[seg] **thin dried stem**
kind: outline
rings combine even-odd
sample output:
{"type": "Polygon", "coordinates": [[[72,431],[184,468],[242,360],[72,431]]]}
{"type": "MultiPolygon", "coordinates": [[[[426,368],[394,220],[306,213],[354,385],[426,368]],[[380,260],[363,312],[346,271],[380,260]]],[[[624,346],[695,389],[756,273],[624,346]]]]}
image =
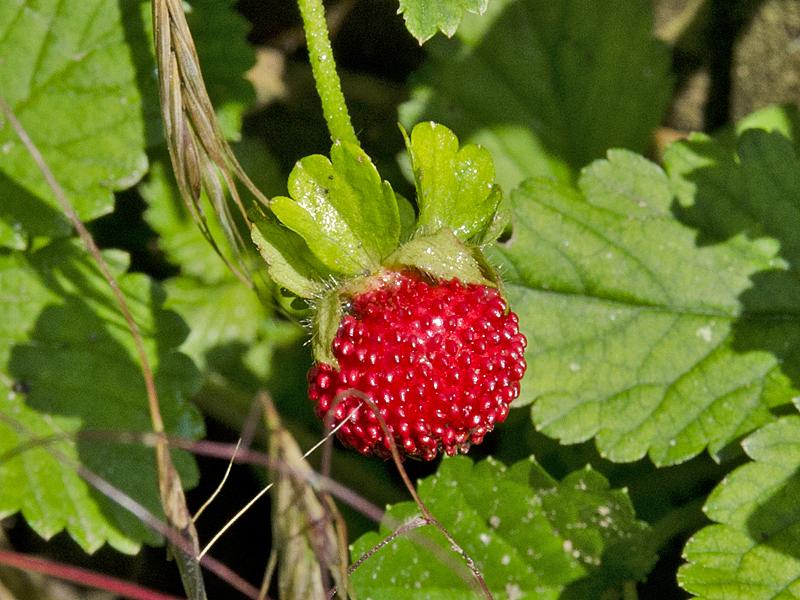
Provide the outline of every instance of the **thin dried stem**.
{"type": "MultiPolygon", "coordinates": [[[[409,535],[415,542],[425,547],[456,572],[463,563],[452,562],[442,548],[426,537],[413,535],[415,529],[427,525],[436,525],[427,518],[420,516],[415,527],[393,519],[361,496],[325,475],[311,473],[302,477],[316,488],[330,493],[376,523],[383,523],[398,530],[390,538],[395,539],[401,535],[409,535]]],[[[232,461],[238,464],[247,464],[268,467],[290,476],[299,476],[290,467],[264,453],[230,444],[205,440],[200,441],[174,436],[166,436],[171,447],[189,451],[196,455],[232,461]]],[[[99,431],[78,431],[73,434],[34,437],[12,449],[0,456],[0,464],[26,451],[65,440],[113,440],[118,443],[138,444],[154,446],[158,437],[151,433],[139,432],[99,431]]],[[[144,508],[129,504],[124,506],[154,530],[169,538],[165,525],[152,516],[144,508]]],[[[358,560],[350,568],[350,573],[361,565],[364,561],[386,545],[381,542],[358,560]]],[[[20,425],[1,414],[0,420],[18,429],[20,425]]],[[[307,452],[313,451],[322,443],[331,440],[336,431],[331,431],[329,435],[307,452]]],[[[204,566],[208,566],[207,561],[214,560],[206,554],[200,562],[204,566]]],[[[469,583],[470,574],[464,572],[465,581],[469,583]]],[[[111,492],[108,497],[116,501],[116,496],[111,492]]]]}
{"type": "Polygon", "coordinates": [[[395,440],[377,406],[371,398],[359,390],[351,388],[337,394],[326,416],[326,428],[330,427],[332,415],[337,404],[348,397],[355,396],[370,407],[377,419],[385,437],[389,442],[391,456],[408,491],[427,523],[433,525],[442,533],[449,543],[452,550],[460,555],[469,568],[482,595],[488,599],[492,599],[492,595],[478,566],[468,553],[458,544],[452,535],[433,515],[419,496],[404,467],[403,462],[396,445],[395,440]]]}
{"type": "Polygon", "coordinates": [[[34,572],[87,587],[112,593],[113,595],[134,600],[181,600],[180,598],[160,592],[114,577],[109,576],[90,570],[46,559],[11,551],[0,550],[0,564],[28,572],[34,572]]]}
{"type": "MultiPolygon", "coordinates": [[[[0,96],[0,108],[37,166],[59,205],[73,226],[112,291],[119,309],[125,320],[134,342],[146,388],[150,418],[154,432],[160,436],[155,448],[161,503],[169,521],[194,548],[198,545],[196,532],[191,521],[180,479],[172,461],[163,435],[165,431],[152,369],[146,352],[142,335],[116,279],[89,231],[83,223],[41,153],[4,98],[0,96]]],[[[202,578],[183,579],[188,591],[193,598],[204,599],[205,595],[202,578]]],[[[183,556],[180,562],[182,575],[192,569],[184,564],[196,553],[192,551],[183,556]]]]}
{"type": "Polygon", "coordinates": [[[237,442],[234,452],[229,461],[225,472],[222,479],[214,491],[195,513],[191,520],[196,523],[200,516],[221,492],[228,478],[235,460],[236,454],[241,446],[241,437],[237,442]]]}
{"type": "MultiPolygon", "coordinates": [[[[463,573],[464,563],[456,561],[451,552],[446,552],[443,548],[428,537],[418,534],[416,530],[429,525],[434,525],[429,520],[419,515],[408,521],[402,523],[392,518],[387,515],[382,523],[390,527],[395,527],[394,531],[374,546],[365,552],[352,564],[348,570],[349,575],[362,566],[370,558],[401,536],[407,536],[411,541],[424,547],[438,558],[445,565],[460,576],[468,584],[473,584],[472,573],[463,573]]],[[[335,595],[336,590],[332,589],[329,593],[329,599],[335,595]]],[[[484,595],[483,590],[476,590],[480,595],[484,595]]]]}
{"type": "MultiPolygon", "coordinates": [[[[144,432],[102,431],[82,431],[71,434],[38,437],[25,430],[14,420],[0,413],[0,420],[31,437],[28,441],[18,446],[22,451],[11,450],[0,457],[0,463],[24,452],[63,440],[112,440],[118,443],[154,446],[163,438],[152,433],[144,432]]],[[[372,521],[380,523],[385,512],[355,492],[331,478],[313,472],[304,476],[305,480],[317,489],[329,492],[372,521]]],[[[234,455],[235,445],[205,440],[200,441],[174,436],[167,435],[163,437],[169,443],[170,447],[187,451],[199,456],[230,460],[234,455]]],[[[265,453],[249,449],[240,448],[235,457],[234,463],[267,467],[291,475],[292,471],[289,466],[273,459],[265,453]]]]}
{"type": "MultiPolygon", "coordinates": [[[[224,534],[261,498],[274,486],[274,482],[267,485],[245,504],[214,536],[199,553],[199,557],[203,557],[224,534]]],[[[303,454],[303,459],[307,458],[327,440],[331,438],[346,421],[345,420],[324,438],[303,454]]],[[[236,458],[231,457],[231,463],[236,458]]]]}
{"type": "Polygon", "coordinates": [[[276,548],[275,550],[274,546],[271,550],[267,565],[262,580],[261,589],[260,587],[258,600],[264,600],[266,597],[278,560],[276,548]]]}
{"type": "Polygon", "coordinates": [[[296,474],[290,477],[270,471],[270,475],[276,482],[272,497],[273,522],[273,539],[277,545],[280,565],[278,583],[283,594],[295,588],[297,568],[308,570],[300,584],[308,594],[313,591],[314,598],[321,597],[324,590],[331,588],[331,579],[346,594],[349,589],[347,566],[349,561],[346,526],[336,505],[329,494],[297,479],[297,475],[307,476],[314,473],[293,437],[285,428],[268,393],[263,390],[257,394],[263,407],[264,419],[268,435],[269,456],[287,463],[296,474]]]}
{"type": "Polygon", "coordinates": [[[399,537],[421,527],[430,524],[425,518],[420,516],[415,516],[414,518],[402,524],[374,546],[362,554],[355,562],[351,564],[348,570],[348,574],[352,574],[365,562],[383,548],[387,546],[399,537]]]}
{"type": "MultiPolygon", "coordinates": [[[[75,471],[86,483],[118,505],[129,512],[146,526],[166,539],[175,548],[187,554],[195,552],[193,544],[172,527],[155,516],[152,512],[130,496],[74,459],[54,448],[47,446],[47,451],[64,466],[75,471]]],[[[198,563],[249,598],[257,598],[257,590],[231,569],[211,556],[206,556],[198,563]]],[[[0,420],[15,430],[18,434],[34,438],[31,431],[21,423],[0,413],[0,420]]],[[[155,446],[165,440],[164,436],[144,433],[140,439],[149,441],[149,445],[155,446]]],[[[38,438],[39,441],[45,441],[49,444],[53,444],[53,436],[46,438],[38,438]]],[[[26,449],[31,449],[36,446],[28,444],[26,449]]]]}
{"type": "Polygon", "coordinates": [[[83,223],[37,147],[2,96],[0,96],[0,108],[37,166],[59,205],[78,234],[87,250],[96,263],[102,275],[110,287],[133,338],[136,350],[145,381],[152,425],[155,432],[164,433],[164,425],[160,410],[152,369],[146,353],[141,332],[130,311],[127,301],[101,252],[90,233],[83,223]]]}
{"type": "Polygon", "coordinates": [[[248,413],[241,427],[240,432],[242,443],[242,447],[246,449],[250,448],[255,437],[256,432],[259,425],[259,420],[261,415],[262,409],[261,403],[258,400],[258,396],[254,396],[248,413]]]}

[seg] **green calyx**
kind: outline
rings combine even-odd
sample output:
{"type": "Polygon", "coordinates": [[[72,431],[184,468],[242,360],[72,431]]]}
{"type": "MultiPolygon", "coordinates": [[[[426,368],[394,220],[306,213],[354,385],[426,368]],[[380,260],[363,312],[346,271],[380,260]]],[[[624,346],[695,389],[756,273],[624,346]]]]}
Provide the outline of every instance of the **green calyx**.
{"type": "Polygon", "coordinates": [[[497,286],[498,279],[479,248],[497,238],[505,226],[505,212],[501,208],[502,191],[494,183],[494,165],[488,151],[476,145],[459,146],[458,139],[449,129],[434,122],[415,125],[410,135],[403,131],[415,181],[417,211],[409,201],[395,194],[390,184],[382,179],[368,155],[356,144],[339,141],[332,146],[330,158],[313,154],[298,161],[288,179],[288,196],[274,198],[269,206],[271,213],[254,216],[251,234],[275,282],[290,293],[313,301],[317,308],[312,319],[315,360],[335,365],[330,345],[338,326],[344,301],[366,287],[375,276],[386,270],[415,269],[437,280],[459,279],[463,282],[497,286]]]}

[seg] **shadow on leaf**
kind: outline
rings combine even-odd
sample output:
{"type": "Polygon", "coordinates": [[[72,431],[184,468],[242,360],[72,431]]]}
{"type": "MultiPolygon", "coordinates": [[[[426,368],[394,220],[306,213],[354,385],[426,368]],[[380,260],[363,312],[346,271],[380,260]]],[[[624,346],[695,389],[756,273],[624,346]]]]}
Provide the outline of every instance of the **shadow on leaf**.
{"type": "Polygon", "coordinates": [[[56,237],[69,235],[71,227],[67,220],[62,214],[35,195],[30,193],[0,171],[0,197],[7,200],[0,203],[0,245],[9,245],[13,247],[24,248],[27,244],[27,240],[23,236],[35,237],[40,236],[56,237]]]}
{"type": "MultiPolygon", "coordinates": [[[[800,239],[800,163],[797,150],[800,137],[800,120],[796,111],[788,111],[788,127],[783,132],[752,129],[742,132],[737,138],[721,136],[721,142],[698,138],[680,144],[674,162],[684,181],[679,182],[679,202],[672,207],[676,217],[697,230],[698,244],[705,246],[722,245],[737,246],[750,255],[752,265],[761,264],[749,273],[749,284],[738,296],[739,309],[731,329],[731,347],[740,355],[761,355],[769,369],[752,381],[753,391],[766,413],[765,423],[779,415],[796,413],[792,402],[800,393],[800,239]]],[[[755,543],[767,545],[789,556],[798,558],[797,529],[798,518],[796,498],[800,497],[800,473],[795,473],[783,486],[762,503],[755,495],[750,499],[759,505],[747,518],[747,531],[755,543]]],[[[764,422],[742,423],[738,441],[764,422]]]]}
{"type": "Polygon", "coordinates": [[[753,540],[760,544],[766,545],[788,556],[800,560],[800,508],[797,501],[800,496],[800,467],[786,480],[784,485],[758,506],[750,515],[747,520],[747,532],[753,540]]]}
{"type": "Polygon", "coordinates": [[[400,109],[405,126],[430,118],[448,125],[463,139],[484,144],[494,155],[500,183],[509,190],[529,176],[554,176],[566,180],[594,159],[601,158],[610,147],[646,151],[651,133],[664,113],[671,88],[668,49],[651,37],[652,21],[648,5],[617,0],[606,4],[600,14],[589,0],[553,3],[539,0],[491,3],[487,14],[474,21],[467,19],[454,40],[437,38],[429,42],[430,60],[417,75],[418,86],[411,101],[400,109]]]}
{"type": "MultiPolygon", "coordinates": [[[[15,346],[10,354],[9,371],[17,380],[26,382],[26,405],[41,415],[49,430],[32,432],[37,436],[88,431],[152,431],[143,376],[129,331],[105,282],[82,250],[71,243],[56,243],[30,256],[30,264],[42,282],[57,299],[57,303],[47,305],[39,315],[27,343],[15,346]]],[[[175,350],[187,333],[186,326],[176,314],[162,309],[163,291],[144,276],[117,274],[134,317],[141,328],[153,370],[166,429],[177,435],[190,437],[200,435],[203,428],[197,413],[187,402],[200,383],[193,362],[175,350]]],[[[92,439],[79,441],[73,444],[80,462],[156,514],[161,513],[153,448],[92,439]]],[[[155,543],[159,539],[132,515],[93,489],[91,495],[110,525],[131,540],[155,543]]],[[[185,453],[176,452],[173,457],[185,483],[190,486],[196,484],[197,474],[192,459],[185,453]]],[[[63,486],[64,502],[74,502],[64,481],[53,481],[54,486],[63,486]]],[[[76,503],[74,510],[78,519],[85,509],[76,503]]],[[[59,465],[61,471],[68,471],[70,467],[59,465]]]]}

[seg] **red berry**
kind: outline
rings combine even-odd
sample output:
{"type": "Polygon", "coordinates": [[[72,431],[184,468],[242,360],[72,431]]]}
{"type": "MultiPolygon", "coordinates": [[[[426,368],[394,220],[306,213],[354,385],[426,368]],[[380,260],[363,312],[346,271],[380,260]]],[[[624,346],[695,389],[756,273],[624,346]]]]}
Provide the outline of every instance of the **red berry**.
{"type": "Polygon", "coordinates": [[[518,318],[508,307],[496,289],[481,285],[465,285],[457,280],[433,283],[411,272],[392,272],[379,277],[376,285],[352,298],[349,313],[342,319],[332,346],[333,352],[339,363],[339,370],[327,364],[317,364],[309,371],[309,397],[317,403],[317,414],[324,419],[333,407],[332,428],[355,411],[337,433],[341,441],[362,453],[390,457],[390,445],[372,408],[350,391],[357,390],[372,399],[386,423],[401,454],[431,461],[442,450],[449,455],[467,451],[471,444],[478,444],[494,425],[505,420],[511,403],[519,394],[519,383],[525,371],[524,349],[527,341],[518,328],[518,318]]]}

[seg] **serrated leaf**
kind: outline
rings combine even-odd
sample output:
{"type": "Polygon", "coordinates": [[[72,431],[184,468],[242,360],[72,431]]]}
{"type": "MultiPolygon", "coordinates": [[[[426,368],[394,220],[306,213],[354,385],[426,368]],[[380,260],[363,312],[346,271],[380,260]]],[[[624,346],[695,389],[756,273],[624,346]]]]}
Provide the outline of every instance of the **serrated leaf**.
{"type": "Polygon", "coordinates": [[[449,37],[455,33],[465,12],[469,12],[481,14],[486,10],[489,0],[400,0],[399,12],[403,14],[408,31],[422,44],[440,31],[449,37]]]}
{"type": "Polygon", "coordinates": [[[647,149],[653,129],[659,124],[670,97],[669,52],[653,39],[650,3],[619,0],[604,3],[601,12],[592,0],[493,0],[484,16],[466,16],[454,40],[435,39],[429,46],[429,60],[416,76],[412,99],[400,108],[401,122],[407,126],[426,119],[446,123],[466,141],[483,145],[494,158],[498,184],[509,191],[529,176],[545,176],[571,180],[577,169],[602,156],[610,147],[623,147],[639,151],[647,149]]]}
{"type": "Polygon", "coordinates": [[[759,129],[769,132],[776,132],[791,140],[797,145],[800,140],[796,139],[800,129],[800,109],[795,105],[778,106],[767,106],[748,115],[735,124],[735,133],[740,135],[749,129],[759,129]]]}
{"type": "Polygon", "coordinates": [[[487,278],[488,274],[483,272],[482,267],[483,263],[476,254],[476,250],[465,245],[448,229],[443,229],[435,234],[417,237],[400,247],[386,262],[387,266],[394,267],[410,266],[421,270],[436,279],[445,280],[456,278],[465,283],[491,284],[491,280],[487,278]]]}
{"type": "Polygon", "coordinates": [[[706,246],[700,243],[712,229],[703,224],[699,233],[671,213],[674,187],[681,191],[685,208],[716,215],[720,223],[737,224],[749,193],[762,207],[751,215],[756,221],[770,211],[792,220],[798,199],[798,159],[788,142],[751,152],[747,137],[768,135],[751,131],[744,139],[739,165],[731,161],[716,178],[717,154],[681,164],[668,159],[674,182],[657,166],[629,152],[611,151],[608,160],[595,162],[582,173],[578,190],[552,181],[528,181],[513,197],[515,217],[513,237],[493,254],[506,278],[508,295],[528,338],[528,370],[522,386],[524,401],[534,401],[532,412],[535,425],[547,434],[569,444],[594,437],[601,454],[614,461],[634,461],[647,453],[657,465],[683,462],[708,447],[715,454],[737,438],[774,419],[769,408],[787,403],[798,393],[793,378],[798,360],[800,284],[778,253],[780,245],[791,245],[788,223],[778,234],[781,244],[764,230],[754,241],[731,229],[726,240],[706,246]]]}
{"type": "MultiPolygon", "coordinates": [[[[694,134],[689,141],[671,146],[665,154],[664,159],[670,170],[681,207],[679,211],[681,218],[699,228],[706,242],[725,240],[742,233],[766,245],[769,238],[780,243],[780,256],[787,260],[787,270],[796,270],[800,264],[800,244],[795,234],[800,223],[800,175],[797,151],[793,142],[777,131],[769,133],[760,129],[744,130],[737,145],[730,147],[724,146],[701,134],[694,134]]],[[[764,299],[771,303],[779,299],[773,295],[769,295],[764,299]]],[[[760,300],[751,294],[751,301],[760,300]]],[[[772,278],[781,277],[773,273],[772,278]]]]}
{"type": "Polygon", "coordinates": [[[800,598],[800,495],[800,416],[789,416],[764,427],[745,440],[742,445],[748,456],[754,461],[739,468],[725,478],[711,494],[705,506],[705,512],[716,524],[706,527],[693,536],[685,547],[684,556],[688,563],[679,569],[678,578],[682,587],[696,596],[711,600],[770,600],[800,598]]]}
{"type": "Polygon", "coordinates": [[[415,180],[419,210],[417,225],[420,231],[430,233],[436,232],[445,227],[450,228],[456,236],[463,241],[481,237],[493,219],[502,195],[499,189],[494,184],[495,173],[492,158],[488,151],[476,145],[466,145],[460,148],[457,137],[447,127],[431,122],[417,124],[406,141],[415,180]]]}
{"type": "Polygon", "coordinates": [[[359,147],[343,142],[336,142],[331,149],[331,161],[337,175],[346,186],[341,186],[335,178],[331,191],[331,201],[336,202],[336,195],[353,191],[357,204],[351,206],[343,201],[340,205],[343,214],[362,243],[365,250],[374,261],[380,261],[397,248],[400,232],[399,211],[393,190],[388,182],[382,181],[369,156],[359,147]]]}
{"type": "MultiPolygon", "coordinates": [[[[69,197],[80,217],[88,221],[113,210],[113,191],[129,187],[143,175],[147,167],[141,97],[136,82],[137,74],[128,49],[120,5],[99,0],[8,0],[0,5],[0,90],[69,197]]],[[[0,245],[24,248],[29,236],[50,237],[69,234],[70,228],[33,160],[5,119],[0,119],[0,245]]]]}
{"type": "MultiPolygon", "coordinates": [[[[641,579],[655,560],[644,541],[648,526],[636,520],[630,501],[624,492],[609,489],[608,482],[598,473],[588,468],[570,475],[561,482],[554,480],[532,459],[508,468],[491,459],[475,464],[465,456],[444,460],[436,474],[420,482],[417,490],[428,508],[476,563],[496,598],[598,598],[624,581],[641,579]]],[[[443,559],[445,555],[459,560],[439,532],[428,526],[415,532],[429,539],[441,551],[435,553],[411,537],[401,536],[369,558],[351,577],[358,596],[376,599],[443,599],[468,597],[471,588],[443,559]]],[[[371,549],[392,530],[382,525],[380,533],[368,533],[354,543],[351,553],[353,561],[371,549]]],[[[387,515],[401,522],[408,522],[418,510],[413,503],[407,502],[389,507],[387,515]]]]}
{"type": "Polygon", "coordinates": [[[381,261],[397,247],[400,234],[400,225],[397,201],[388,183],[383,183],[371,160],[360,147],[344,142],[336,142],[331,151],[331,161],[320,155],[311,155],[300,160],[290,174],[288,185],[290,197],[273,198],[270,208],[282,223],[301,236],[317,259],[332,271],[346,275],[355,275],[376,269],[381,261]]]}
{"type": "Polygon", "coordinates": [[[188,355],[204,372],[216,351],[231,345],[239,345],[247,349],[257,343],[263,322],[272,316],[254,292],[233,276],[214,284],[209,284],[191,277],[177,276],[162,282],[166,293],[165,308],[179,314],[189,326],[189,334],[179,349],[188,355]]]}
{"type": "MultiPolygon", "coordinates": [[[[159,538],[128,512],[91,489],[69,465],[64,465],[43,446],[15,455],[13,451],[32,437],[67,436],[51,446],[110,481],[156,514],[161,514],[153,448],[113,443],[106,438],[73,441],[68,436],[82,431],[151,431],[145,387],[131,336],[107,285],[87,254],[72,241],[58,241],[32,254],[13,253],[0,257],[0,314],[5,315],[0,327],[0,424],[0,514],[5,515],[20,511],[30,526],[46,539],[64,529],[89,553],[107,542],[123,552],[135,552],[141,542],[156,543],[159,538]]],[[[202,434],[202,421],[187,400],[199,386],[198,372],[190,360],[175,350],[187,334],[185,324],[173,313],[162,309],[163,293],[159,286],[142,274],[123,274],[127,264],[125,257],[117,253],[108,255],[133,314],[140,327],[155,376],[162,413],[169,432],[188,437],[202,434]]],[[[192,485],[198,479],[193,461],[185,454],[173,455],[187,485],[192,485]]]]}

